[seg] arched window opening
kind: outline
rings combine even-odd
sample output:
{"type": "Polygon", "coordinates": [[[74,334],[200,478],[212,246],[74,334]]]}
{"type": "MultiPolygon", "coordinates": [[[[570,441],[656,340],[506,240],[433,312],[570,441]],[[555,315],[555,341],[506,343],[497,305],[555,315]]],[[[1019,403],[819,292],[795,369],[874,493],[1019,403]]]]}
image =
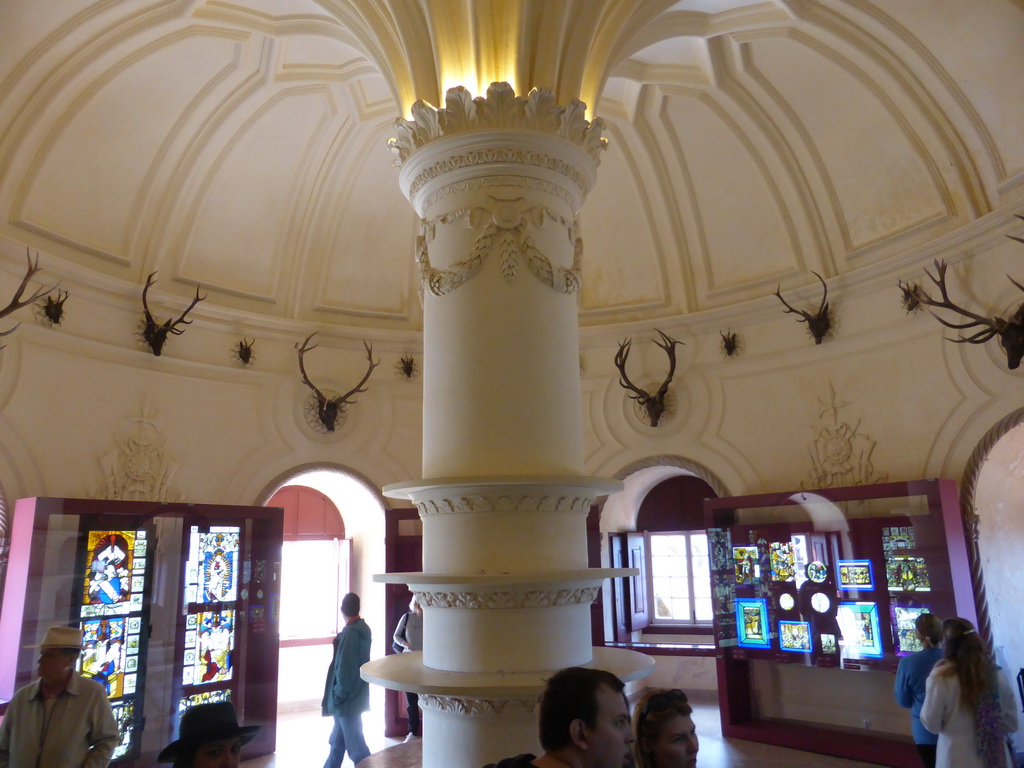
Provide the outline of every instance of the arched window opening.
{"type": "Polygon", "coordinates": [[[706,482],[694,476],[677,476],[659,483],[643,498],[637,517],[637,531],[642,533],[645,547],[648,601],[650,607],[649,624],[654,627],[710,627],[713,619],[709,554],[703,518],[703,501],[716,495],[706,482]]]}
{"type": "MultiPolygon", "coordinates": [[[[654,638],[661,635],[709,635],[713,633],[712,590],[708,547],[703,515],[703,501],[719,496],[707,481],[687,472],[663,478],[639,498],[632,501],[636,514],[630,531],[610,533],[610,562],[613,567],[636,568],[640,575],[615,580],[612,592],[612,634],[616,643],[640,644],[665,642],[654,638]]],[[[652,470],[646,469],[636,473],[639,479],[641,473],[651,474],[652,470]]],[[[666,469],[658,466],[654,471],[661,473],[666,469]]]]}

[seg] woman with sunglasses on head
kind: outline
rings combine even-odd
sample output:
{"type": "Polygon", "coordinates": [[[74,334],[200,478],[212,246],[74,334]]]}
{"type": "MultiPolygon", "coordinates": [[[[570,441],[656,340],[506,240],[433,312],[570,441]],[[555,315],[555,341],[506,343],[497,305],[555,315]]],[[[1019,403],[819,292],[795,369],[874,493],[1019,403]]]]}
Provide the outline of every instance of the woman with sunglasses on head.
{"type": "Polygon", "coordinates": [[[633,746],[637,768],[691,768],[695,766],[699,745],[695,726],[692,719],[692,709],[684,692],[677,689],[668,690],[656,689],[646,693],[637,701],[633,722],[635,741],[633,746]]]}
{"type": "Polygon", "coordinates": [[[926,683],[926,692],[919,719],[926,729],[938,734],[936,768],[1010,768],[1013,764],[1007,744],[1007,735],[1017,729],[1016,701],[1007,678],[992,661],[984,645],[971,623],[961,618],[950,618],[943,623],[944,649],[943,659],[936,664],[926,683]]]}

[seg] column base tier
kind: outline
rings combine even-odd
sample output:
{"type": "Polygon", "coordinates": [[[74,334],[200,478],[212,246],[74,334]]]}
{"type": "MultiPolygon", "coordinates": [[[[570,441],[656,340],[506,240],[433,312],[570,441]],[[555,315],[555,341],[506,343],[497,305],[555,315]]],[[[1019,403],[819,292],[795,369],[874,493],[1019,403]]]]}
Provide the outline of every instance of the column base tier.
{"type": "MultiPolygon", "coordinates": [[[[515,699],[534,698],[542,692],[546,681],[557,669],[523,673],[459,673],[430,668],[423,665],[421,652],[407,652],[373,660],[363,665],[360,670],[361,677],[368,682],[395,690],[460,698],[515,699]]],[[[649,675],[654,667],[654,659],[644,654],[629,650],[594,647],[591,661],[580,666],[610,671],[626,683],[649,675]]]]}

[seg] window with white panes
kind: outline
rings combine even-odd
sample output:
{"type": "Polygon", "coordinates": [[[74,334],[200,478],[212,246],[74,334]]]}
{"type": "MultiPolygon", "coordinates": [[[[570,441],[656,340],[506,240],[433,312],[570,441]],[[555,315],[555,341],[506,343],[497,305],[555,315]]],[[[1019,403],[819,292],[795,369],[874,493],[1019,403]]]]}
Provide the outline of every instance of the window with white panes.
{"type": "Polygon", "coordinates": [[[647,533],[647,549],[649,561],[649,584],[651,612],[650,624],[673,625],[709,625],[712,621],[712,612],[709,559],[706,533],[702,531],[647,533]]]}

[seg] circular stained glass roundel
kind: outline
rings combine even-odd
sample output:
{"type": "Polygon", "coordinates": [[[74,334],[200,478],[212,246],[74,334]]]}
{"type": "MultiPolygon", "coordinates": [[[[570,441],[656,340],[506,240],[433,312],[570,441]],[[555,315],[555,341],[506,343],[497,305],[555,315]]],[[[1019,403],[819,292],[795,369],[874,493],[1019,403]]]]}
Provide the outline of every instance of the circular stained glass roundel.
{"type": "Polygon", "coordinates": [[[782,610],[788,611],[793,609],[795,602],[793,595],[788,593],[784,593],[779,596],[779,605],[782,610]]]}
{"type": "Polygon", "coordinates": [[[811,596],[811,605],[814,610],[820,613],[824,613],[830,609],[831,602],[828,596],[819,592],[811,596]]]}
{"type": "Polygon", "coordinates": [[[825,579],[827,575],[827,567],[820,561],[811,561],[806,567],[806,572],[807,578],[816,583],[822,583],[825,579]]]}

